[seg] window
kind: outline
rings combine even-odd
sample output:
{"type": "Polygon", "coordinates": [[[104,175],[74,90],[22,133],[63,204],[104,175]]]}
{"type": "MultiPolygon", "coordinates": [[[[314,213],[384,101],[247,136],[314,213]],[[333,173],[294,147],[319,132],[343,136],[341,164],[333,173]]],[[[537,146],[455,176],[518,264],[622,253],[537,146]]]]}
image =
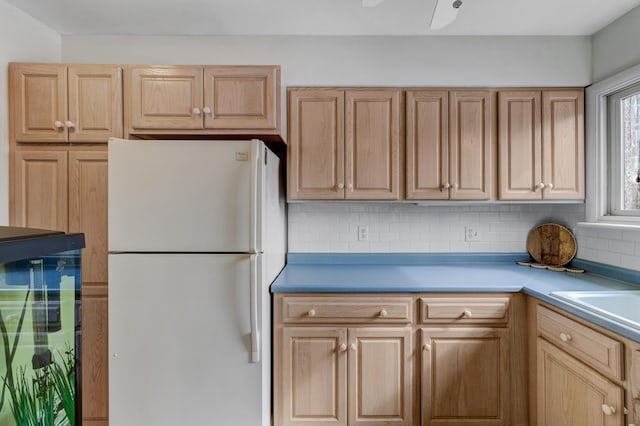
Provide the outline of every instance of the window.
{"type": "Polygon", "coordinates": [[[640,84],[637,84],[608,96],[608,123],[609,136],[608,141],[609,189],[608,193],[609,209],[609,215],[613,216],[624,215],[640,215],[640,84]]]}
{"type": "Polygon", "coordinates": [[[616,226],[640,228],[640,66],[636,66],[590,86],[586,91],[586,182],[586,220],[591,226],[616,226]]]}

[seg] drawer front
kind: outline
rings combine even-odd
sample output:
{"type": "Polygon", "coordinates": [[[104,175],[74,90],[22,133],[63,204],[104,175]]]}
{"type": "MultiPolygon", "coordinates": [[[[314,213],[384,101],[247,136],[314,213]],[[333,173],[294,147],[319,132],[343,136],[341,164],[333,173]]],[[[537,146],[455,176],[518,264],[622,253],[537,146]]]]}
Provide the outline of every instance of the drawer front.
{"type": "Polygon", "coordinates": [[[566,317],[548,309],[542,306],[538,306],[537,315],[538,334],[550,341],[568,353],[572,354],[581,361],[600,371],[608,377],[622,380],[624,371],[622,358],[623,350],[622,343],[566,317]]]}
{"type": "Polygon", "coordinates": [[[481,295],[475,296],[466,296],[453,297],[445,296],[434,296],[424,297],[420,299],[421,312],[421,321],[424,323],[449,323],[453,321],[457,323],[475,323],[506,324],[508,321],[509,296],[489,297],[481,295]]]}
{"type": "Polygon", "coordinates": [[[363,297],[353,296],[337,297],[333,296],[327,297],[300,297],[288,296],[283,298],[282,320],[286,323],[291,323],[350,322],[370,321],[384,323],[407,323],[412,321],[412,297],[363,297]]]}

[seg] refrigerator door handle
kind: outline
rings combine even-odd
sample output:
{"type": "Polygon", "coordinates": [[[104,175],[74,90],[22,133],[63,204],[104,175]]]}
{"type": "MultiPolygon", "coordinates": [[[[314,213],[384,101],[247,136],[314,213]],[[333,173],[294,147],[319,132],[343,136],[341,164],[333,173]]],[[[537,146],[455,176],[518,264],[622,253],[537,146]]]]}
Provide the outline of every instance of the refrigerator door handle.
{"type": "Polygon", "coordinates": [[[260,222],[262,213],[262,197],[263,171],[261,141],[252,139],[250,149],[250,156],[252,164],[251,171],[251,184],[250,229],[250,253],[260,253],[262,249],[260,222]]]}
{"type": "Polygon", "coordinates": [[[259,307],[259,296],[260,280],[258,262],[258,255],[251,255],[250,260],[250,314],[251,336],[251,363],[260,363],[260,339],[259,320],[260,316],[259,307]]]}

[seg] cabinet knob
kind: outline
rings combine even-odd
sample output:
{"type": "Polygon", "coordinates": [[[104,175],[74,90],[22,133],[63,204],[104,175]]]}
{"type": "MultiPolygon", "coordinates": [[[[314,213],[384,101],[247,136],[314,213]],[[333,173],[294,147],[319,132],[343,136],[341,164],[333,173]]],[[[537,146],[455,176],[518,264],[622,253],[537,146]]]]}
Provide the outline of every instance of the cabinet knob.
{"type": "Polygon", "coordinates": [[[60,121],[55,121],[54,123],[54,127],[58,129],[60,129],[64,127],[64,124],[60,121]]]}
{"type": "Polygon", "coordinates": [[[388,313],[386,309],[385,310],[384,308],[379,311],[379,316],[382,317],[387,317],[388,313]]]}
{"type": "Polygon", "coordinates": [[[568,342],[572,340],[572,336],[570,334],[562,332],[561,334],[560,332],[560,339],[564,342],[568,342]]]}
{"type": "Polygon", "coordinates": [[[356,351],[357,347],[355,343],[352,343],[350,346],[350,350],[352,351],[356,351]]]}
{"type": "Polygon", "coordinates": [[[353,184],[351,183],[348,184],[348,189],[353,192],[353,184]]]}
{"type": "Polygon", "coordinates": [[[615,407],[606,404],[602,404],[602,410],[605,415],[610,416],[615,414],[616,412],[616,411],[615,407]]]}
{"type": "Polygon", "coordinates": [[[472,316],[472,312],[470,310],[466,309],[465,309],[462,314],[463,317],[466,318],[471,318],[472,316]]]}
{"type": "Polygon", "coordinates": [[[312,308],[312,309],[309,310],[307,314],[308,314],[309,317],[315,317],[316,315],[316,310],[312,308]]]}
{"type": "Polygon", "coordinates": [[[543,189],[545,188],[545,184],[541,182],[536,185],[536,189],[543,189]]]}
{"type": "Polygon", "coordinates": [[[66,121],[65,124],[67,128],[74,128],[75,126],[73,122],[71,121],[66,121]]]}
{"type": "Polygon", "coordinates": [[[448,182],[444,184],[443,183],[442,188],[446,190],[447,189],[451,188],[451,186],[448,182]]]}
{"type": "Polygon", "coordinates": [[[194,107],[192,111],[193,114],[195,115],[199,115],[201,114],[201,110],[199,108],[195,107],[194,107]]]}
{"type": "Polygon", "coordinates": [[[549,189],[553,189],[554,185],[551,183],[549,183],[545,186],[549,189]]]}
{"type": "Polygon", "coordinates": [[[347,348],[347,345],[344,343],[343,343],[339,345],[339,351],[342,352],[346,352],[347,348]]]}
{"type": "Polygon", "coordinates": [[[209,107],[205,106],[202,111],[203,111],[204,114],[210,114],[212,111],[209,107]]]}
{"type": "Polygon", "coordinates": [[[458,190],[459,186],[458,183],[456,183],[453,185],[453,189],[455,190],[458,190]]]}
{"type": "Polygon", "coordinates": [[[427,351],[431,351],[432,348],[430,344],[425,343],[423,346],[423,350],[427,351]]]}
{"type": "Polygon", "coordinates": [[[338,185],[337,185],[339,189],[343,189],[344,188],[344,184],[342,183],[338,183],[338,185]]]}

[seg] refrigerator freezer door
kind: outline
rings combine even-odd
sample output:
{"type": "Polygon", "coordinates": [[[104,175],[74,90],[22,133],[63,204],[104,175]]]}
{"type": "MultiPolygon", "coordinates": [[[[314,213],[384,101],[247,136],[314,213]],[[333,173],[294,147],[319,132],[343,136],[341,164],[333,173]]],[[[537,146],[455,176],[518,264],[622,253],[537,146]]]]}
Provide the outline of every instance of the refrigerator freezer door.
{"type": "Polygon", "coordinates": [[[259,198],[262,197],[263,154],[261,141],[241,141],[161,140],[150,141],[110,139],[109,144],[108,194],[109,198],[108,224],[109,228],[109,252],[258,252],[257,224],[262,220],[259,198]]]}
{"type": "MultiPolygon", "coordinates": [[[[251,363],[250,289],[251,255],[212,254],[110,254],[109,259],[109,344],[111,353],[109,371],[110,425],[115,426],[145,425],[164,426],[187,425],[212,425],[256,426],[269,424],[270,378],[270,357],[266,353],[261,363],[251,363]]],[[[262,285],[258,295],[257,315],[263,316],[261,304],[269,304],[267,287],[262,285]]],[[[269,321],[259,335],[270,337],[269,321]]],[[[270,351],[269,342],[261,342],[263,351],[270,351]]]]}

